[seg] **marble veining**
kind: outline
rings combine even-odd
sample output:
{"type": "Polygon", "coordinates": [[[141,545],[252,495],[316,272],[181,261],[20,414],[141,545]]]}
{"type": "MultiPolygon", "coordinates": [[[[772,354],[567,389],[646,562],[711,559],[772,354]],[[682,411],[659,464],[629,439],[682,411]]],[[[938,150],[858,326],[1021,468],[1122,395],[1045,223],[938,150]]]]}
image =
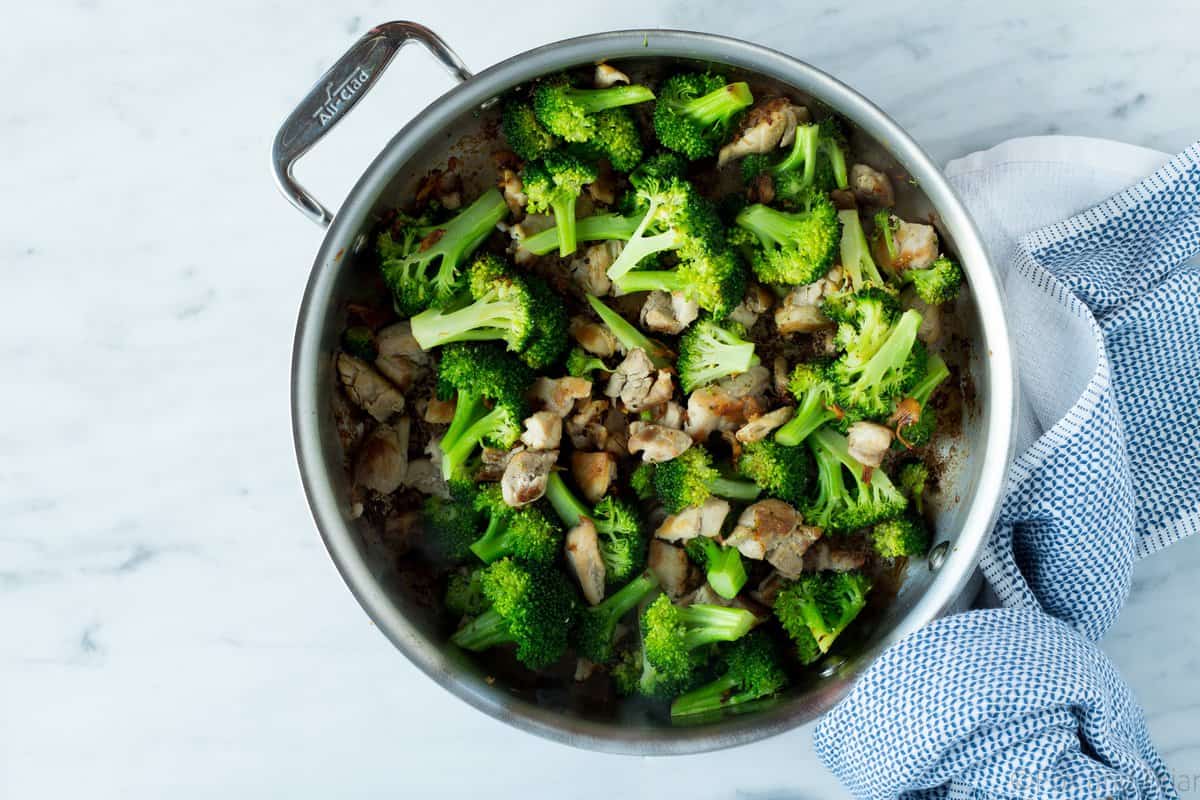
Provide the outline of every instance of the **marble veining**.
{"type": "MultiPolygon", "coordinates": [[[[0,360],[7,376],[0,404],[0,795],[14,800],[82,795],[97,798],[478,796],[693,797],[800,800],[845,796],[812,755],[809,732],[801,730],[724,755],[720,780],[705,776],[706,757],[654,760],[588,754],[517,733],[467,707],[419,675],[362,615],[323,551],[303,500],[291,448],[287,393],[293,319],[320,233],[276,195],[267,167],[268,143],[291,106],[352,39],[376,21],[413,16],[438,31],[476,69],[543,42],[598,30],[645,26],[708,30],[762,42],[829,70],[877,101],[941,161],[1017,136],[1050,132],[1103,136],[1174,152],[1195,138],[1199,8],[1193,3],[1155,4],[1129,19],[1128,2],[964,4],[942,0],[902,8],[885,2],[733,4],[622,0],[577,6],[534,0],[503,14],[489,4],[435,4],[165,3],[56,0],[10,8],[4,50],[16,76],[0,109],[0,210],[0,360]]],[[[1200,781],[1199,612],[1193,598],[1200,542],[1189,540],[1142,564],[1123,616],[1104,644],[1146,707],[1153,733],[1188,797],[1200,781]]],[[[416,49],[404,52],[374,95],[298,168],[301,179],[332,208],[393,131],[449,86],[447,77],[416,49]]]]}

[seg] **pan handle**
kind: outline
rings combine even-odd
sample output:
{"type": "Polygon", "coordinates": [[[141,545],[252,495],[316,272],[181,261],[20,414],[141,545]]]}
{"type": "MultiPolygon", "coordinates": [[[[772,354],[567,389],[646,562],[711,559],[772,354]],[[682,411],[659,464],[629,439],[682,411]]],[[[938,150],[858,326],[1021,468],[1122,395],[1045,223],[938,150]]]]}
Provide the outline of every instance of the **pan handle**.
{"type": "Polygon", "coordinates": [[[437,34],[418,23],[407,21],[393,21],[377,26],[366,33],[321,77],[279,129],[272,145],[271,160],[276,183],[287,199],[310,219],[325,228],[332,221],[332,214],[294,179],[293,170],[295,163],[352,109],[381,76],[397,52],[409,42],[421,43],[459,82],[473,77],[468,68],[437,34]]]}

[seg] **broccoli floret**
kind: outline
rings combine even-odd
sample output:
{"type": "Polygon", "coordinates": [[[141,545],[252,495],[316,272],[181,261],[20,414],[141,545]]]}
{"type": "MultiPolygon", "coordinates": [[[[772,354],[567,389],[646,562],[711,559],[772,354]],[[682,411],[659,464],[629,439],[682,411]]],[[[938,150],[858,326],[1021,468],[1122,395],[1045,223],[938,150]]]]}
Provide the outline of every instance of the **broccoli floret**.
{"type": "Polygon", "coordinates": [[[752,480],[769,495],[794,505],[802,504],[809,484],[810,458],[808,451],[800,447],[784,445],[777,440],[764,440],[744,444],[737,465],[739,474],[752,480]]]}
{"type": "Polygon", "coordinates": [[[508,208],[501,193],[495,189],[487,190],[446,224],[429,225],[403,216],[392,231],[381,234],[378,241],[382,274],[393,295],[396,309],[402,316],[411,316],[435,304],[447,303],[461,287],[460,266],[493,231],[496,224],[508,215],[508,208]]]}
{"type": "Polygon", "coordinates": [[[818,146],[819,156],[823,156],[828,164],[833,186],[829,188],[847,189],[849,185],[846,158],[847,143],[846,135],[841,123],[835,118],[830,117],[823,120],[819,123],[818,146]]]}
{"type": "Polygon", "coordinates": [[[557,523],[549,518],[535,505],[517,509],[506,505],[498,484],[490,484],[476,492],[474,504],[476,509],[487,518],[488,524],[483,536],[473,543],[470,549],[483,563],[490,563],[511,555],[525,562],[551,563],[561,548],[563,532],[557,523]]]}
{"type": "Polygon", "coordinates": [[[523,189],[528,199],[527,208],[530,212],[549,212],[553,214],[558,235],[559,254],[565,256],[576,251],[576,203],[585,185],[596,180],[598,176],[595,166],[577,157],[561,151],[551,151],[538,160],[527,163],[521,174],[523,189]]]}
{"type": "Polygon", "coordinates": [[[502,347],[493,343],[460,343],[450,345],[442,349],[438,366],[438,395],[444,399],[457,398],[454,416],[441,441],[443,474],[448,479],[459,476],[465,464],[482,441],[502,449],[508,449],[518,440],[522,431],[522,421],[529,415],[524,393],[533,378],[533,373],[525,364],[506,353],[502,347]],[[490,409],[484,401],[492,401],[490,409]]]}
{"type": "Polygon", "coordinates": [[[747,574],[739,551],[732,547],[723,547],[707,536],[702,535],[689,540],[686,544],[685,549],[688,556],[705,569],[707,582],[718,595],[727,599],[735,598],[747,581],[747,574]]]}
{"type": "Polygon", "coordinates": [[[871,587],[870,579],[858,571],[840,572],[825,571],[806,575],[785,587],[777,596],[774,608],[775,615],[796,645],[800,661],[806,664],[812,663],[829,650],[834,641],[857,616],[866,605],[866,596],[871,587]]]}
{"type": "Polygon", "coordinates": [[[452,562],[460,562],[471,556],[470,547],[479,534],[481,523],[480,515],[475,511],[471,497],[467,496],[451,499],[432,496],[426,499],[422,507],[422,525],[426,539],[438,556],[452,562]]]}
{"type": "Polygon", "coordinates": [[[809,523],[838,532],[855,530],[904,513],[908,502],[882,469],[870,470],[850,455],[846,437],[826,427],[812,434],[806,441],[816,461],[818,481],[818,495],[806,508],[804,516],[809,523]],[[847,487],[845,477],[847,472],[851,475],[854,489],[847,487]]]}
{"type": "Polygon", "coordinates": [[[604,131],[604,122],[598,118],[604,111],[653,100],[655,95],[647,87],[638,85],[620,85],[602,89],[573,88],[564,76],[557,76],[538,83],[533,93],[533,108],[538,120],[547,130],[569,142],[584,143],[589,142],[604,131]]]}
{"type": "Polygon", "coordinates": [[[656,368],[660,369],[672,366],[671,353],[664,345],[648,337],[618,313],[594,296],[588,294],[587,301],[605,325],[625,350],[642,349],[652,361],[656,368]]]}
{"type": "Polygon", "coordinates": [[[891,265],[897,256],[899,251],[895,236],[900,220],[887,209],[881,209],[874,216],[874,234],[872,242],[876,254],[879,258],[879,266],[887,273],[888,277],[894,280],[898,277],[891,265]]]}
{"type": "Polygon", "coordinates": [[[845,157],[845,136],[836,120],[830,118],[817,123],[797,125],[791,150],[780,160],[774,161],[766,153],[747,156],[742,163],[743,178],[748,184],[764,172],[772,177],[777,201],[791,203],[802,198],[810,189],[825,193],[838,188],[848,188],[848,176],[845,157]]]}
{"type": "Polygon", "coordinates": [[[646,500],[654,496],[654,487],[653,483],[655,468],[655,464],[651,462],[641,462],[630,475],[629,484],[636,497],[641,500],[646,500]]]}
{"type": "Polygon", "coordinates": [[[823,363],[801,363],[794,368],[789,381],[789,389],[798,402],[794,417],[775,432],[774,441],[787,446],[798,446],[812,433],[826,423],[842,419],[845,414],[836,403],[834,386],[827,376],[828,365],[823,363]]]}
{"type": "MultiPolygon", "coordinates": [[[[577,242],[617,240],[626,241],[633,235],[641,221],[643,215],[623,216],[613,213],[588,216],[577,220],[575,230],[577,242]]],[[[520,240],[520,246],[534,255],[545,255],[558,249],[559,245],[558,231],[554,228],[550,228],[520,240]]]]}
{"type": "Polygon", "coordinates": [[[579,654],[597,664],[607,663],[613,658],[615,629],[621,619],[658,588],[658,580],[654,573],[646,570],[599,604],[584,609],[580,615],[576,638],[576,648],[579,654]]]}
{"type": "Polygon", "coordinates": [[[632,115],[624,107],[602,111],[590,117],[594,127],[594,133],[586,142],[570,145],[570,148],[586,158],[595,159],[606,158],[615,170],[626,174],[637,167],[643,156],[641,133],[632,115]]]}
{"type": "Polygon", "coordinates": [[[724,377],[745,372],[760,363],[753,343],[745,340],[730,326],[723,326],[707,316],[692,324],[681,337],[676,365],[683,390],[688,393],[701,386],[711,383],[724,377]]]}
{"type": "Polygon", "coordinates": [[[568,355],[566,362],[567,374],[576,377],[584,377],[590,379],[595,371],[611,372],[602,359],[587,352],[580,347],[574,347],[568,355]]]}
{"type": "Polygon", "coordinates": [[[897,481],[900,490],[908,499],[910,503],[915,509],[918,515],[923,515],[923,497],[929,477],[928,467],[922,461],[913,461],[903,465],[899,471],[897,481]]]}
{"type": "Polygon", "coordinates": [[[369,362],[374,361],[377,356],[377,351],[372,330],[365,326],[351,326],[344,331],[342,337],[342,347],[348,354],[369,362]]]}
{"type": "Polygon", "coordinates": [[[856,291],[868,284],[882,284],[884,280],[872,257],[857,210],[851,209],[837,211],[837,216],[842,226],[841,230],[840,249],[841,263],[845,276],[850,282],[850,288],[856,291]]]}
{"type": "Polygon", "coordinates": [[[758,247],[751,250],[751,266],[761,282],[776,284],[805,285],[821,279],[833,264],[838,246],[838,213],[827,196],[811,193],[804,204],[804,210],[793,212],[780,211],[761,204],[750,205],[737,216],[736,224],[754,235],[758,241],[758,247]]]}
{"type": "Polygon", "coordinates": [[[962,270],[957,263],[944,256],[940,256],[926,269],[906,269],[899,274],[902,283],[911,283],[920,299],[930,305],[938,305],[951,301],[957,297],[963,278],[962,270]]]}
{"type": "Polygon", "coordinates": [[[938,420],[936,410],[929,405],[929,401],[936,390],[950,375],[947,365],[939,355],[933,354],[928,357],[925,376],[907,392],[905,397],[898,402],[892,415],[888,420],[896,424],[897,442],[907,448],[923,446],[928,443],[936,429],[938,420]]]}
{"type": "Polygon", "coordinates": [[[615,282],[651,255],[670,251],[676,251],[681,259],[690,259],[711,249],[723,247],[720,221],[712,204],[700,195],[691,184],[680,178],[648,174],[642,178],[631,176],[642,217],[637,228],[607,272],[609,278],[615,282]]]}
{"type": "Polygon", "coordinates": [[[610,668],[609,673],[618,694],[622,696],[630,696],[641,692],[641,683],[644,672],[648,669],[643,657],[643,651],[639,644],[631,647],[625,647],[618,654],[616,660],[610,668]]]}
{"type": "Polygon", "coordinates": [[[662,152],[648,157],[632,172],[631,179],[637,183],[649,179],[682,178],[687,168],[687,162],[678,154],[671,152],[662,152]]]}
{"type": "Polygon", "coordinates": [[[487,567],[481,577],[483,591],[490,607],[457,631],[451,640],[465,650],[480,651],[504,644],[515,643],[517,658],[530,669],[541,669],[559,660],[566,650],[569,633],[576,614],[577,606],[573,590],[563,574],[548,567],[521,563],[510,558],[506,558],[487,567]]]}
{"type": "Polygon", "coordinates": [[[921,522],[908,517],[900,517],[877,523],[872,530],[872,541],[875,551],[882,557],[893,558],[923,555],[928,549],[930,541],[929,533],[921,522]]]}
{"type": "Polygon", "coordinates": [[[592,520],[598,534],[600,554],[605,563],[607,584],[611,586],[623,584],[644,567],[648,543],[637,512],[629,503],[610,496],[601,499],[591,510],[570,490],[557,472],[552,472],[548,478],[545,496],[566,527],[574,528],[583,517],[592,520]]]}
{"type": "Polygon", "coordinates": [[[753,103],[753,97],[747,84],[743,82],[729,84],[719,75],[696,73],[674,75],[664,83],[654,109],[653,121],[657,137],[663,146],[693,160],[714,155],[719,145],[736,122],[741,111],[753,103]]]}
{"type": "Polygon", "coordinates": [[[718,642],[734,641],[747,634],[755,620],[754,615],[745,609],[699,604],[683,607],[675,606],[666,595],[661,595],[644,610],[641,622],[643,651],[646,661],[655,671],[657,680],[673,686],[686,685],[692,681],[703,659],[696,649],[718,642]]]}
{"type": "Polygon", "coordinates": [[[553,293],[537,276],[520,274],[496,255],[484,255],[471,265],[468,285],[471,304],[450,310],[429,309],[413,317],[411,323],[413,337],[424,350],[458,341],[503,340],[507,347],[535,369],[544,368],[555,361],[567,344],[567,327],[566,312],[560,302],[552,301],[553,293]]]}
{"type": "Polygon", "coordinates": [[[502,132],[513,151],[523,160],[530,161],[537,159],[554,149],[558,144],[558,139],[538,121],[531,104],[518,101],[509,101],[504,107],[502,114],[502,132]]]}
{"type": "Polygon", "coordinates": [[[885,340],[865,362],[860,353],[850,350],[830,367],[829,376],[835,383],[836,396],[839,406],[867,417],[885,418],[892,412],[892,400],[916,384],[926,370],[927,354],[924,345],[915,339],[923,317],[916,311],[909,308],[892,326],[885,340]]]}
{"type": "Polygon", "coordinates": [[[720,656],[724,668],[720,677],[675,699],[671,706],[672,719],[711,713],[774,695],[787,685],[787,676],[781,665],[775,645],[765,633],[756,630],[728,646],[720,656]]]}
{"type": "Polygon", "coordinates": [[[482,577],[483,567],[469,570],[461,569],[454,572],[448,577],[445,595],[445,605],[448,611],[460,616],[474,616],[485,610],[488,604],[482,588],[482,577]]]}
{"type": "Polygon", "coordinates": [[[700,506],[713,495],[748,502],[757,498],[761,490],[754,482],[725,478],[712,464],[712,457],[703,445],[695,444],[677,457],[657,464],[653,476],[654,491],[670,513],[677,513],[688,507],[700,506]]]}
{"type": "Polygon", "coordinates": [[[879,286],[868,286],[857,291],[844,292],[827,296],[822,305],[822,312],[838,324],[836,343],[840,349],[847,351],[848,361],[856,365],[864,364],[879,348],[886,339],[900,309],[899,299],[892,290],[879,286]]]}
{"type": "Polygon", "coordinates": [[[617,279],[614,284],[620,292],[625,294],[646,291],[680,292],[718,319],[724,318],[740,304],[745,296],[746,274],[740,259],[729,249],[711,249],[694,255],[683,261],[673,270],[634,270],[617,279]]]}

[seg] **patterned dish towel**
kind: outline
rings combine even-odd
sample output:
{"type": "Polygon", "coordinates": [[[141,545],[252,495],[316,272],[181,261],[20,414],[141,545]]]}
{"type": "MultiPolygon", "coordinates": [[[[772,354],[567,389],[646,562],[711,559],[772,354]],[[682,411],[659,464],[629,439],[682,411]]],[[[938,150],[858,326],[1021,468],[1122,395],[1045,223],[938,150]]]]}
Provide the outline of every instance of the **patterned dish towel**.
{"type": "Polygon", "coordinates": [[[973,611],[939,620],[892,647],[863,675],[847,698],[822,720],[815,732],[816,752],[852,793],[861,798],[1147,799],[1178,797],[1166,766],[1150,742],[1140,707],[1096,642],[1113,623],[1127,594],[1134,561],[1200,529],[1200,271],[1190,260],[1200,251],[1200,142],[1172,159],[1116,143],[1070,137],[1020,139],[949,164],[946,172],[977,221],[1003,280],[1019,365],[1021,401],[1017,449],[999,519],[980,567],[1004,608],[973,611]],[[1151,176],[1114,195],[1135,174],[1151,176]]]}

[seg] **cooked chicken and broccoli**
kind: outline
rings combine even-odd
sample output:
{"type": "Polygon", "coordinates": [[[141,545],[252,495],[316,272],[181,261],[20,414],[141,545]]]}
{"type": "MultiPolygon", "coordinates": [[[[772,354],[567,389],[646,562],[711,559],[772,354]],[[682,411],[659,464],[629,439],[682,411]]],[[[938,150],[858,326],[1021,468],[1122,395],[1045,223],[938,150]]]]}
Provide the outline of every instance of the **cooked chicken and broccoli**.
{"type": "Polygon", "coordinates": [[[526,670],[570,673],[616,692],[668,700],[673,719],[696,718],[771,697],[812,670],[868,605],[881,576],[927,551],[931,537],[922,495],[935,480],[930,454],[951,369],[939,352],[940,306],[956,299],[963,275],[929,223],[897,216],[894,187],[886,172],[856,160],[841,122],[782,96],[756,98],[748,85],[713,74],[676,74],[655,86],[637,85],[613,65],[600,65],[587,82],[575,74],[549,77],[505,97],[499,129],[507,146],[495,155],[495,185],[471,197],[451,169],[430,174],[413,203],[383,219],[376,243],[388,310],[353,308],[336,365],[348,410],[341,420],[361,511],[369,507],[398,551],[421,552],[434,571],[440,608],[454,621],[453,645],[473,653],[508,651],[526,670]]]}

